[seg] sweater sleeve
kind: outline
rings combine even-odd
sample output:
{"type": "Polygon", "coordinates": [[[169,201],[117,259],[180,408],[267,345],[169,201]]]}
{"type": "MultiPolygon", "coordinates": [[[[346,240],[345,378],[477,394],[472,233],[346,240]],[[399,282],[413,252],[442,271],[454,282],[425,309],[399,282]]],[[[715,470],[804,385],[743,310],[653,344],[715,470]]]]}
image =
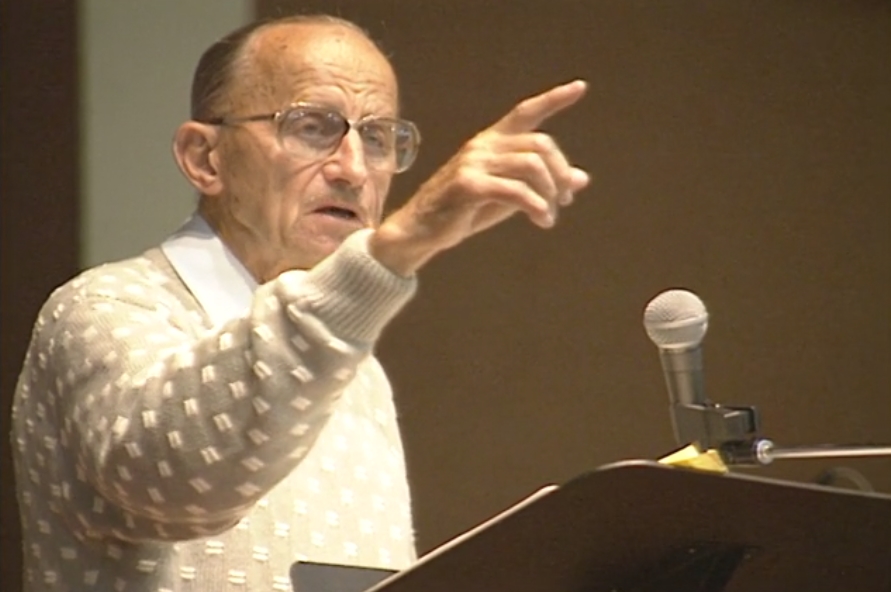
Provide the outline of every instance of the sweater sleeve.
{"type": "Polygon", "coordinates": [[[382,329],[412,295],[416,281],[393,275],[366,253],[367,232],[358,232],[303,278],[287,272],[256,290],[249,314],[199,336],[172,313],[160,288],[141,275],[98,274],[85,285],[74,282],[71,295],[51,299],[38,324],[38,367],[52,379],[48,397],[59,427],[59,455],[54,464],[69,522],[82,537],[93,538],[111,534],[125,540],[177,540],[212,534],[230,527],[302,460],[318,437],[340,393],[354,376],[358,365],[368,354],[382,329]]]}

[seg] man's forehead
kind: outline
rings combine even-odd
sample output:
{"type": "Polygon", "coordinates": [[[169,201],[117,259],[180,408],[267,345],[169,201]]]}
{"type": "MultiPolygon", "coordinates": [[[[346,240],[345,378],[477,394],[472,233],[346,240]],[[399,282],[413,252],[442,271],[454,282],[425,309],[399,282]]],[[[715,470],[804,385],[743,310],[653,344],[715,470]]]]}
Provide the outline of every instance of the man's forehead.
{"type": "Polygon", "coordinates": [[[323,23],[277,24],[265,30],[261,29],[249,43],[246,58],[262,69],[284,69],[291,70],[302,67],[316,68],[350,61],[363,62],[366,66],[370,64],[385,72],[391,69],[388,61],[368,38],[358,31],[344,25],[323,23]]]}
{"type": "Polygon", "coordinates": [[[248,42],[243,58],[251,95],[266,94],[290,99],[293,89],[305,83],[323,83],[329,78],[344,74],[350,82],[378,87],[382,90],[396,92],[396,79],[389,62],[375,45],[359,31],[337,23],[291,23],[274,25],[260,31],[248,42]]]}
{"type": "Polygon", "coordinates": [[[364,38],[359,32],[339,23],[315,22],[307,23],[302,22],[298,23],[274,23],[258,29],[247,43],[254,46],[255,51],[263,53],[269,52],[278,53],[295,47],[299,49],[301,45],[318,38],[324,38],[333,36],[342,37],[353,37],[364,38]]]}

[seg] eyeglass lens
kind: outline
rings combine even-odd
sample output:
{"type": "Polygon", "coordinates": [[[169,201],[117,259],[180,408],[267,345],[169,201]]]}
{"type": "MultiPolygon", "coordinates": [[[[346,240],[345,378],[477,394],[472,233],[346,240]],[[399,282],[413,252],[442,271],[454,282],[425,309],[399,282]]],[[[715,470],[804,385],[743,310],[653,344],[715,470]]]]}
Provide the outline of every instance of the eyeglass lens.
{"type": "MultiPolygon", "coordinates": [[[[279,123],[279,132],[284,146],[295,155],[304,158],[314,158],[323,157],[334,151],[352,126],[341,114],[329,110],[300,107],[288,111],[283,114],[279,123]]],[[[362,141],[366,161],[369,166],[378,170],[399,172],[408,168],[414,158],[417,148],[417,137],[410,124],[401,120],[386,118],[371,118],[356,123],[355,127],[362,141]]]]}

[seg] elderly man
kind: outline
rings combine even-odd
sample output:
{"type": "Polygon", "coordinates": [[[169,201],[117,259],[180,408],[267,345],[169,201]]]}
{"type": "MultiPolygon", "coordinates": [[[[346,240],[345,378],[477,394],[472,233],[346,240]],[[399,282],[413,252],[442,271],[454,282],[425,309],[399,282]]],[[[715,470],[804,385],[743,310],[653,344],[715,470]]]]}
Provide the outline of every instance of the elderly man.
{"type": "Polygon", "coordinates": [[[289,566],[298,560],[403,568],[415,559],[407,480],[389,382],[371,352],[382,330],[415,291],[415,272],[436,254],[520,211],[541,227],[554,225],[557,210],[589,182],[586,173],[570,165],[551,139],[535,130],[544,119],[578,101],[586,85],[577,80],[526,100],[468,142],[394,214],[380,221],[392,176],[410,167],[421,141],[414,124],[399,118],[397,81],[389,63],[368,37],[352,23],[326,16],[302,16],[252,24],[228,35],[202,55],[193,83],[192,118],[176,131],[173,150],[179,167],[200,196],[196,215],[168,240],[139,257],[89,270],[54,292],[39,315],[17,389],[14,410],[14,448],[25,541],[27,591],[92,590],[125,592],[290,590],[289,566]]]}

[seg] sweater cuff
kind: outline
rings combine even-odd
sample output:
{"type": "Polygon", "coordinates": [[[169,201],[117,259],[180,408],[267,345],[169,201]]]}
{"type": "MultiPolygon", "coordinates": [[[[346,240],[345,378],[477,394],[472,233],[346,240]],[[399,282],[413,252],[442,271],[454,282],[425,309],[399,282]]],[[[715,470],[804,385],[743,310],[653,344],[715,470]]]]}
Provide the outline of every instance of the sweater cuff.
{"type": "Polygon", "coordinates": [[[406,277],[395,274],[380,263],[368,251],[368,241],[373,229],[364,229],[351,234],[337,250],[311,270],[305,277],[300,291],[309,312],[321,320],[332,333],[347,341],[370,343],[376,341],[385,326],[413,296],[417,288],[416,276],[406,277]]]}

